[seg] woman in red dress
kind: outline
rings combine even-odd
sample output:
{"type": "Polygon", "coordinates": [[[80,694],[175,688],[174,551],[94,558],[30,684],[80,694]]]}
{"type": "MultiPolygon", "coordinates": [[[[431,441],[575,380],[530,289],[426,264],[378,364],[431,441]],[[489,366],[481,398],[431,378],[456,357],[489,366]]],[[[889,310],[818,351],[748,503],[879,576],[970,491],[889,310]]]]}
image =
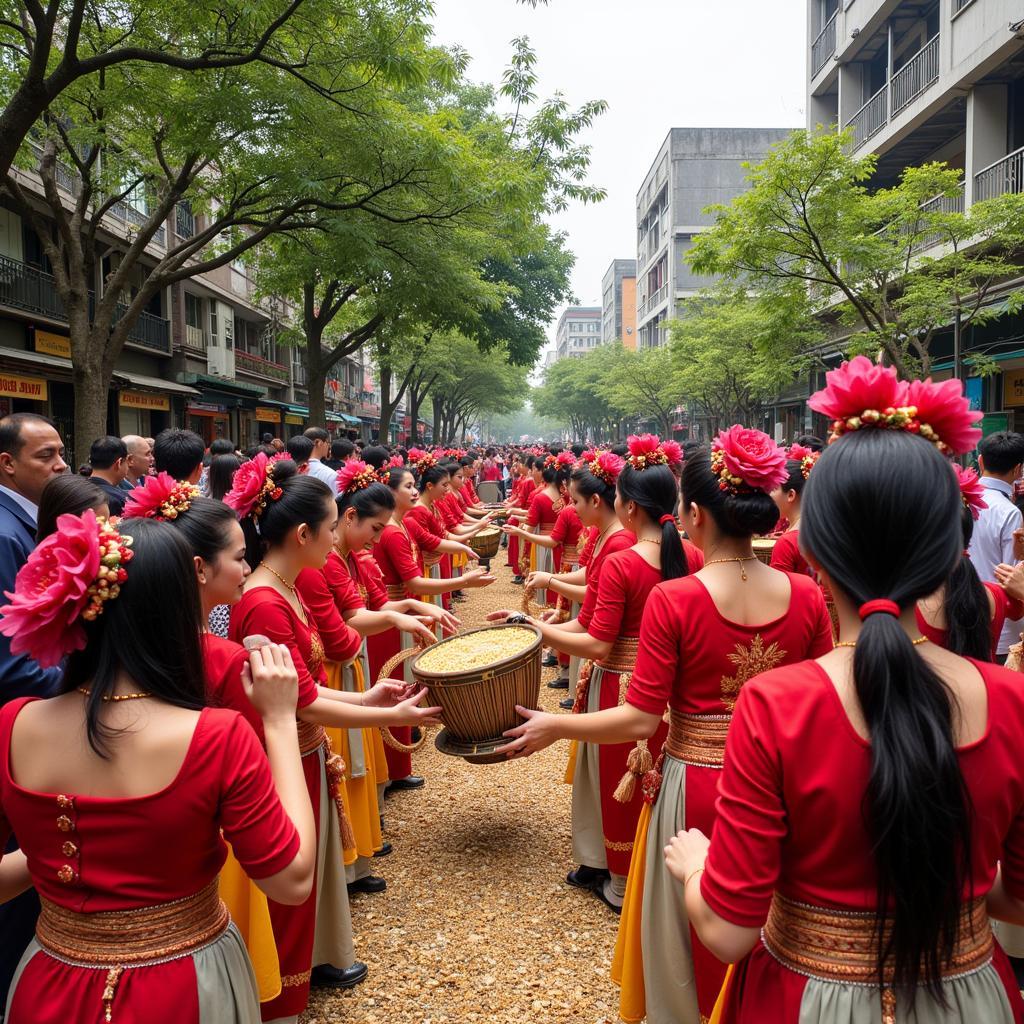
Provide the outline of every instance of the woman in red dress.
{"type": "Polygon", "coordinates": [[[145,1021],[157,1024],[257,1024],[260,1012],[255,978],[241,938],[217,894],[217,878],[230,841],[238,858],[268,896],[283,903],[302,903],[312,888],[315,866],[314,824],[302,772],[295,724],[296,678],[287,650],[271,645],[249,656],[242,681],[265,736],[266,756],[250,728],[235,711],[206,707],[200,646],[200,606],[190,551],[181,536],[163,524],[125,518],[116,529],[89,512],[59,517],[58,531],[36,549],[18,576],[15,594],[0,627],[20,650],[49,666],[68,654],[61,695],[45,701],[15,700],[0,710],[0,847],[16,829],[44,906],[35,938],[19,964],[5,1014],[10,1024],[64,1024],[71,1021],[145,1021]]]}
{"type": "MultiPolygon", "coordinates": [[[[337,692],[325,687],[324,644],[298,594],[294,581],[303,569],[322,567],[332,547],[338,511],[332,490],[319,479],[299,474],[291,460],[271,461],[259,456],[239,469],[226,503],[240,513],[247,543],[247,561],[256,566],[246,582],[241,600],[232,608],[229,637],[237,642],[250,635],[262,635],[289,646],[299,674],[299,731],[306,779],[317,825],[318,863],[323,865],[310,898],[300,907],[270,906],[283,986],[280,996],[262,1007],[265,1021],[301,1014],[307,1005],[312,967],[317,967],[317,983],[343,987],[355,983],[348,970],[355,965],[342,846],[352,842],[348,820],[344,813],[344,764],[331,750],[323,727],[342,728],[414,723],[431,718],[437,711],[417,707],[426,691],[409,696],[399,684],[384,685],[366,694],[337,692]]],[[[362,639],[351,629],[351,656],[357,652],[362,639]]]]}
{"type": "Polygon", "coordinates": [[[752,536],[770,532],[779,514],[768,494],[785,478],[785,454],[763,433],[734,427],[716,439],[712,457],[704,449],[688,454],[682,473],[683,525],[706,559],[700,572],[653,587],[644,609],[635,668],[622,705],[590,715],[559,717],[523,710],[527,723],[513,731],[512,754],[529,753],[562,736],[600,744],[651,738],[669,710],[669,728],[660,759],[642,782],[647,804],[638,824],[612,975],[621,984],[620,1015],[629,1022],[646,1018],[654,1024],[697,1024],[711,1014],[726,968],[691,937],[684,912],[682,887],[668,876],[660,849],[683,825],[709,828],[714,820],[715,786],[722,767],[726,734],[737,695],[748,678],[766,668],[823,653],[832,647],[831,628],[820,590],[811,578],[780,572],[758,561],[752,552],[752,536]]]}
{"type": "MultiPolygon", "coordinates": [[[[383,577],[389,599],[396,602],[409,601],[415,595],[438,595],[461,586],[475,588],[486,586],[495,581],[494,577],[479,569],[470,570],[457,580],[435,578],[426,574],[421,551],[406,527],[407,516],[416,505],[419,495],[413,470],[408,467],[393,467],[388,472],[387,483],[395,498],[395,508],[372,551],[383,577]]],[[[413,644],[411,634],[396,630],[389,630],[369,638],[368,648],[371,676],[376,677],[386,662],[413,644]]],[[[413,775],[410,751],[397,749],[390,743],[386,743],[385,750],[391,789],[413,789],[423,785],[422,777],[413,775]]],[[[390,729],[392,738],[397,744],[407,747],[411,745],[411,730],[407,728],[390,729]]],[[[443,629],[452,627],[443,618],[438,625],[443,629]]],[[[439,611],[441,605],[432,603],[439,611]]]]}
{"type": "Polygon", "coordinates": [[[801,510],[801,496],[810,471],[819,455],[795,443],[789,450],[786,466],[788,477],[771,495],[780,513],[780,519],[788,524],[786,530],[777,537],[773,548],[770,563],[774,567],[785,571],[814,576],[814,572],[799,551],[799,525],[801,510]]]}
{"type": "MultiPolygon", "coordinates": [[[[515,526],[526,520],[530,500],[536,487],[533,470],[535,456],[526,454],[515,466],[519,474],[513,483],[512,492],[506,504],[511,514],[507,522],[508,526],[515,526]]],[[[508,566],[513,569],[513,584],[522,584],[526,578],[521,569],[522,547],[518,536],[511,535],[508,544],[508,566]]]]}
{"type": "Polygon", "coordinates": [[[821,455],[804,497],[802,537],[810,559],[829,579],[842,622],[843,643],[818,660],[777,669],[747,683],[737,704],[719,789],[719,811],[710,845],[700,832],[681,833],[669,845],[668,866],[684,888],[689,919],[707,947],[723,960],[739,962],[724,994],[723,1024],[878,1021],[893,1024],[963,1021],[1016,1024],[1024,1019],[1024,1003],[1005,955],[992,936],[989,917],[1024,924],[1024,769],[1019,754],[1024,702],[1018,674],[944,650],[918,636],[914,604],[938,589],[962,554],[957,483],[945,455],[972,449],[980,435],[959,382],[899,382],[894,371],[861,357],[828,374],[826,389],[811,398],[812,407],[833,419],[839,439],[821,455]]]}

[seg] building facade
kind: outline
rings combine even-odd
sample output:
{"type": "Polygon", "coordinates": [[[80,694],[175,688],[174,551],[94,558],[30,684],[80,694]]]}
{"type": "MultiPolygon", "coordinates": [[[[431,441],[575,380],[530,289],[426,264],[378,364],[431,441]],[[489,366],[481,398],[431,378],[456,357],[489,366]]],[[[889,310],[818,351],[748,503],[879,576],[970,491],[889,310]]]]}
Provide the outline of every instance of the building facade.
{"type": "MultiPolygon", "coordinates": [[[[962,171],[963,180],[959,196],[934,200],[941,210],[964,211],[977,202],[1008,192],[1024,192],[1024,3],[1014,0],[808,0],[807,127],[830,126],[851,130],[855,155],[875,153],[878,163],[871,187],[895,185],[905,168],[940,160],[962,171]]],[[[967,376],[966,390],[974,405],[986,413],[983,430],[1024,429],[1024,317],[1007,312],[983,325],[968,328],[963,339],[964,355],[983,353],[998,364],[1000,371],[984,378],[967,376]]],[[[933,376],[940,380],[953,374],[952,328],[932,341],[933,376]]],[[[800,405],[802,395],[795,393],[776,411],[776,422],[786,423],[800,413],[806,426],[814,420],[800,405]]],[[[1002,283],[990,300],[1005,305],[1007,293],[1024,288],[1024,274],[1002,283]]],[[[804,396],[818,382],[805,381],[804,396]]]]}
{"type": "Polygon", "coordinates": [[[570,306],[562,314],[557,325],[556,336],[556,359],[562,359],[572,357],[580,357],[601,344],[602,334],[602,307],[570,306]]]}
{"type": "Polygon", "coordinates": [[[747,188],[745,163],[763,160],[771,146],[785,138],[791,129],[697,128],[672,128],[666,136],[636,197],[637,251],[637,347],[657,347],[665,342],[664,322],[679,315],[687,299],[694,297],[712,282],[691,272],[684,258],[696,235],[713,224],[713,216],[704,211],[712,204],[726,204],[747,188]]]}
{"type": "Polygon", "coordinates": [[[602,280],[602,343],[617,342],[630,349],[636,349],[636,259],[617,259],[612,261],[602,280]]]}

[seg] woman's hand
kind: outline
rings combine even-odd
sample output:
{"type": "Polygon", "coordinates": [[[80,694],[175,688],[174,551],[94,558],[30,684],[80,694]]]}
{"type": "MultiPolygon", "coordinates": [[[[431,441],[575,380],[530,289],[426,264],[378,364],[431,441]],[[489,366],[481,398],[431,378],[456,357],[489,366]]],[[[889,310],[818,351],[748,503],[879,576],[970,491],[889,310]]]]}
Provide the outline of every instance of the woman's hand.
{"type": "Polygon", "coordinates": [[[552,577],[551,572],[535,571],[530,573],[525,582],[526,589],[543,590],[549,589],[552,577]]]}
{"type": "Polygon", "coordinates": [[[400,630],[411,634],[422,642],[428,644],[433,643],[436,638],[429,624],[435,620],[427,616],[411,615],[401,613],[395,613],[395,626],[400,630]]]}
{"type": "Polygon", "coordinates": [[[394,725],[444,725],[441,716],[443,710],[440,706],[430,707],[420,707],[428,692],[427,688],[422,688],[394,706],[393,711],[395,718],[394,725]]]}
{"type": "Polygon", "coordinates": [[[551,624],[558,614],[558,608],[551,608],[542,612],[540,616],[540,622],[551,624]]]}
{"type": "Polygon", "coordinates": [[[414,688],[402,681],[393,679],[385,679],[379,681],[369,689],[364,691],[360,702],[363,706],[381,708],[393,708],[409,697],[414,688]]]}
{"type": "Polygon", "coordinates": [[[1019,600],[1024,600],[1024,562],[1019,562],[1013,567],[1002,562],[993,569],[996,580],[1003,588],[1010,597],[1019,600]]]}
{"type": "Polygon", "coordinates": [[[249,652],[249,660],[242,670],[242,684],[247,696],[263,719],[286,718],[295,719],[298,691],[298,676],[287,645],[267,643],[249,652]]]}
{"type": "Polygon", "coordinates": [[[510,743],[495,749],[494,754],[504,754],[510,759],[525,757],[544,749],[562,737],[557,734],[557,725],[559,717],[542,711],[530,709],[517,705],[516,712],[526,720],[523,724],[507,731],[502,734],[512,739],[510,743]]]}
{"type": "Polygon", "coordinates": [[[446,631],[454,633],[461,624],[461,620],[440,606],[418,601],[410,601],[410,613],[422,618],[441,624],[446,631]]]}
{"type": "Polygon", "coordinates": [[[495,581],[496,577],[492,574],[486,572],[482,569],[475,569],[463,574],[460,578],[461,586],[465,588],[481,588],[489,585],[495,581]]]}
{"type": "Polygon", "coordinates": [[[517,526],[505,524],[500,527],[501,531],[505,534],[511,536],[522,536],[525,532],[517,526]]]}
{"type": "Polygon", "coordinates": [[[694,828],[680,832],[670,839],[664,850],[667,867],[669,871],[680,883],[684,883],[695,872],[703,869],[707,856],[710,844],[708,837],[698,829],[694,828]]]}

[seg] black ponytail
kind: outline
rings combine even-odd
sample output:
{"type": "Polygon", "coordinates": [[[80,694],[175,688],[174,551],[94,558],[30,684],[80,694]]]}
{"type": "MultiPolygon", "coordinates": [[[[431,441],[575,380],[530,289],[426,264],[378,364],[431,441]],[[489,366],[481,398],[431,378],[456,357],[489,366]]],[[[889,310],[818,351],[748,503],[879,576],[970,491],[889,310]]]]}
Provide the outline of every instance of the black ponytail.
{"type": "MultiPolygon", "coordinates": [[[[878,968],[892,964],[896,987],[911,994],[923,986],[944,1006],[940,977],[956,946],[964,886],[971,876],[970,845],[972,809],[956,753],[953,726],[956,703],[944,682],[928,665],[894,616],[876,612],[865,619],[854,650],[853,671],[856,693],[871,739],[871,773],[862,809],[872,842],[877,880],[878,968]],[[883,935],[882,922],[891,912],[893,929],[883,935]]],[[[906,433],[868,429],[847,435],[824,451],[804,489],[800,539],[833,584],[856,608],[873,599],[889,599],[905,610],[940,588],[961,555],[960,491],[949,464],[932,444],[906,433]]]]}
{"type": "MultiPolygon", "coordinates": [[[[947,646],[953,653],[983,661],[992,661],[991,609],[988,594],[966,552],[955,564],[948,577],[945,588],[944,614],[947,626],[947,646]]],[[[961,503],[960,510],[963,546],[965,553],[972,538],[974,521],[970,510],[961,503]]]]}
{"type": "Polygon", "coordinates": [[[349,508],[355,509],[358,519],[363,520],[384,511],[392,512],[396,506],[396,501],[392,491],[382,483],[378,482],[352,492],[346,492],[338,495],[337,504],[339,515],[349,508]]]}
{"type": "Polygon", "coordinates": [[[628,462],[619,475],[617,485],[619,495],[623,502],[635,502],[661,531],[660,565],[663,581],[687,576],[687,563],[674,517],[678,496],[676,477],[667,466],[654,466],[638,472],[628,462]],[[673,517],[661,522],[667,516],[673,517]]]}
{"type": "Polygon", "coordinates": [[[702,447],[689,453],[684,463],[680,484],[684,505],[694,504],[708,511],[720,532],[728,537],[741,538],[770,533],[779,520],[779,511],[771,497],[764,491],[744,491],[737,494],[721,490],[719,480],[712,472],[708,450],[702,447]]]}

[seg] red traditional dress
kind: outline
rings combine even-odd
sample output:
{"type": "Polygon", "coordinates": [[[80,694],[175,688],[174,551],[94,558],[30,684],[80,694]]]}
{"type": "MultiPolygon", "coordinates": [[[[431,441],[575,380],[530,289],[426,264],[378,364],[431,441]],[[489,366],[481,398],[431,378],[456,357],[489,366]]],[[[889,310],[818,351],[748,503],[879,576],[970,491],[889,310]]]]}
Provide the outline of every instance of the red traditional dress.
{"type": "Polygon", "coordinates": [[[770,561],[771,566],[781,570],[805,575],[814,576],[814,571],[801,554],[798,543],[799,533],[798,529],[792,529],[779,535],[774,544],[770,561]]]}
{"type": "MultiPolygon", "coordinates": [[[[551,535],[559,513],[564,507],[564,501],[560,498],[554,501],[544,488],[533,492],[528,510],[527,527],[532,532],[547,536],[551,535]]],[[[526,542],[528,551],[524,551],[521,557],[521,565],[529,557],[529,570],[550,573],[556,572],[554,554],[554,549],[526,542]]],[[[558,596],[554,591],[545,590],[541,600],[544,605],[554,606],[558,596]]]]}
{"type": "MultiPolygon", "coordinates": [[[[434,503],[434,510],[446,531],[451,532],[463,524],[463,509],[457,492],[450,491],[434,503]]],[[[463,568],[469,559],[463,554],[444,554],[440,563],[442,576],[449,577],[457,577],[462,575],[463,568]]],[[[444,595],[448,600],[445,607],[450,607],[450,595],[444,595]]]]}
{"type": "MultiPolygon", "coordinates": [[[[417,504],[403,518],[403,525],[420,552],[424,569],[423,575],[433,579],[449,578],[444,575],[441,564],[443,556],[438,547],[444,540],[447,532],[443,523],[434,510],[417,504]]],[[[441,595],[422,595],[420,599],[443,607],[441,595]]]]}
{"type": "Polygon", "coordinates": [[[121,1024],[254,1024],[260,1019],[256,983],[243,943],[217,894],[217,877],[227,853],[226,838],[251,876],[264,879],[288,867],[298,851],[298,835],[277,797],[267,759],[250,727],[232,710],[208,708],[200,712],[187,753],[172,783],[148,796],[121,799],[73,793],[41,793],[22,788],[11,775],[11,728],[28,699],[18,699],[0,709],[0,849],[16,831],[42,903],[37,935],[26,951],[13,981],[6,1020],[11,1024],[65,1024],[111,1020],[121,1024]]]}
{"type": "Polygon", "coordinates": [[[644,782],[645,797],[652,805],[641,814],[613,965],[613,979],[621,984],[620,1015],[630,1023],[647,1017],[651,1024],[696,1024],[711,1014],[727,968],[697,942],[688,926],[682,886],[668,874],[661,851],[679,830],[695,827],[710,835],[715,817],[716,788],[724,758],[726,734],[736,699],[747,680],[771,668],[822,655],[832,648],[831,623],[818,585],[808,577],[787,573],[792,589],[787,613],[771,622],[750,626],[728,620],[720,612],[700,578],[694,575],[660,584],[650,594],[643,617],[637,663],[624,700],[643,711],[661,717],[668,706],[671,721],[659,765],[644,782]]]}
{"type": "MultiPolygon", "coordinates": [[[[406,529],[389,523],[374,546],[373,555],[386,588],[386,597],[391,600],[402,600],[413,596],[406,585],[411,581],[425,575],[422,562],[422,554],[406,529]]],[[[411,636],[396,629],[391,629],[368,638],[368,650],[371,678],[376,679],[385,663],[402,650],[412,646],[414,642],[411,636]]],[[[412,756],[385,744],[385,754],[389,779],[403,779],[412,774],[412,756]]],[[[408,745],[412,738],[411,726],[391,727],[391,735],[401,743],[408,745]]],[[[404,679],[411,681],[411,674],[405,674],[404,679]]]]}
{"type": "MultiPolygon", "coordinates": [[[[558,514],[550,536],[559,544],[554,550],[553,564],[555,574],[574,572],[579,566],[579,556],[580,538],[584,528],[572,503],[566,503],[558,514]]],[[[572,602],[557,593],[553,602],[559,613],[555,621],[564,621],[576,614],[572,612],[572,602]]],[[[571,664],[570,656],[559,652],[558,657],[560,666],[565,667],[571,664]]],[[[570,679],[570,685],[575,687],[575,680],[570,679]]],[[[549,590],[549,604],[553,592],[549,590]]]]}
{"type": "MultiPolygon", "coordinates": [[[[1006,618],[1016,620],[1024,617],[1024,604],[1008,596],[1001,586],[992,582],[983,582],[987,594],[991,596],[993,606],[990,623],[992,642],[992,660],[995,660],[998,641],[1006,618]]],[[[919,607],[914,606],[917,629],[933,643],[944,648],[948,648],[948,630],[930,625],[925,619],[919,607]]]]}
{"type": "MultiPolygon", "coordinates": [[[[296,578],[296,587],[324,644],[325,656],[326,685],[332,689],[358,693],[364,690],[364,680],[369,670],[363,666],[364,639],[344,621],[343,612],[348,606],[345,594],[354,588],[346,574],[339,593],[336,567],[329,576],[327,565],[338,566],[342,560],[333,550],[323,570],[305,569],[296,578]]],[[[377,791],[377,771],[374,753],[374,737],[379,744],[379,731],[374,728],[355,728],[347,729],[327,727],[326,731],[333,749],[339,752],[345,764],[344,802],[347,815],[352,825],[352,842],[344,848],[345,866],[352,869],[352,881],[369,873],[369,859],[383,846],[377,791]]],[[[381,771],[386,772],[381,750],[381,771]]]]}
{"type": "MultiPolygon", "coordinates": [[[[587,662],[581,673],[582,685],[588,689],[586,701],[580,693],[577,706],[592,712],[617,707],[623,703],[631,674],[635,667],[641,621],[648,594],[662,579],[660,570],[652,566],[636,551],[630,548],[601,556],[594,588],[596,592],[593,615],[580,614],[579,621],[585,624],[590,636],[613,645],[609,655],[597,663],[587,662]]],[[[627,759],[634,746],[632,741],[616,744],[585,744],[578,753],[574,788],[598,787],[606,866],[609,871],[623,879],[627,876],[643,801],[638,786],[629,801],[621,802],[614,798],[615,790],[627,772],[627,759]]],[[[646,743],[652,758],[658,758],[667,729],[663,723],[646,743]]],[[[685,548],[689,573],[696,572],[703,566],[703,555],[687,542],[685,548]]],[[[616,536],[633,535],[624,531],[610,538],[606,548],[616,536]]],[[[588,582],[588,599],[592,588],[588,582]]]]}
{"type": "MultiPolygon", "coordinates": [[[[535,482],[530,475],[517,478],[513,486],[511,495],[512,507],[528,509],[529,503],[536,488],[535,482]]],[[[520,563],[522,542],[518,536],[509,536],[508,547],[508,565],[516,574],[520,574],[520,563]]],[[[520,518],[513,516],[508,519],[508,525],[520,525],[520,518]]]]}
{"type": "MultiPolygon", "coordinates": [[[[324,727],[299,720],[298,727],[304,772],[317,827],[318,865],[324,865],[323,873],[318,870],[313,891],[303,905],[287,906],[269,901],[282,978],[282,994],[262,1006],[264,1021],[302,1013],[308,1002],[311,967],[326,963],[344,970],[355,962],[341,836],[340,809],[343,781],[336,758],[332,759],[324,727]]],[[[320,635],[298,616],[287,600],[272,587],[262,586],[246,590],[240,602],[232,608],[229,635],[237,642],[250,635],[262,634],[274,642],[288,645],[299,677],[298,709],[304,708],[318,698],[317,686],[325,684],[324,649],[320,635]]],[[[306,622],[313,622],[307,611],[306,622]]]]}
{"type": "MultiPolygon", "coordinates": [[[[761,941],[737,967],[727,989],[722,1024],[827,1024],[883,1020],[884,996],[873,978],[876,887],[872,842],[865,826],[863,807],[871,769],[870,743],[856,732],[828,675],[816,662],[808,661],[762,674],[744,687],[730,728],[710,853],[700,883],[704,898],[717,915],[741,927],[764,927],[761,941]],[[826,946],[814,939],[841,936],[842,942],[826,946]]],[[[897,1001],[894,1020],[930,1024],[953,1021],[1016,1024],[1024,1023],[1024,1006],[1012,970],[999,944],[993,942],[984,902],[1001,861],[1003,886],[1017,899],[1024,899],[1024,767],[1019,754],[1024,727],[1024,696],[1019,675],[992,664],[974,662],[988,689],[988,723],[984,737],[957,750],[971,808],[971,875],[963,894],[963,918],[973,922],[955,949],[956,966],[941,983],[948,1011],[920,990],[913,1008],[897,1001]]]]}

